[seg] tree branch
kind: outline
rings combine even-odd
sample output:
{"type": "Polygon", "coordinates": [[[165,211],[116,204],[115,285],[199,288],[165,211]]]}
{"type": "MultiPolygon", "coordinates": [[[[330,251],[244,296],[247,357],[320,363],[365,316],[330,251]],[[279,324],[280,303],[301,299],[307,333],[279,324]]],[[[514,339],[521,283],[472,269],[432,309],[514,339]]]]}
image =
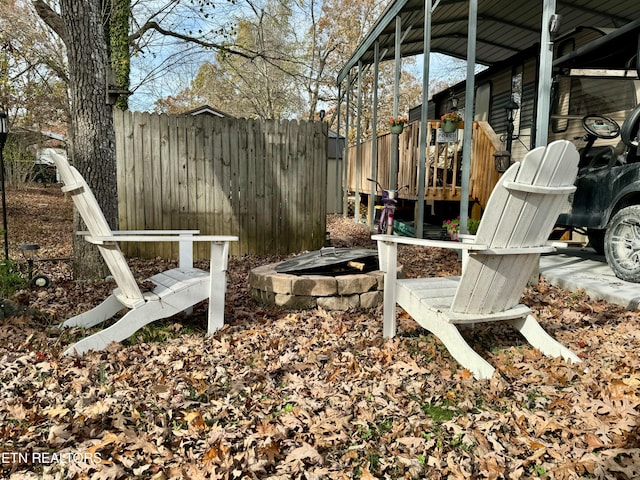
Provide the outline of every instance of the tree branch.
{"type": "Polygon", "coordinates": [[[67,46],[67,32],[60,16],[47,4],[42,0],[32,0],[32,3],[38,15],[63,41],[67,46]]]}
{"type": "Polygon", "coordinates": [[[135,33],[129,37],[130,43],[132,44],[150,30],[154,30],[163,35],[176,38],[187,42],[196,44],[206,48],[211,48],[226,52],[227,53],[240,56],[250,60],[264,56],[257,52],[246,53],[226,46],[218,43],[210,42],[162,28],[156,21],[150,21],[145,24],[135,33]]]}

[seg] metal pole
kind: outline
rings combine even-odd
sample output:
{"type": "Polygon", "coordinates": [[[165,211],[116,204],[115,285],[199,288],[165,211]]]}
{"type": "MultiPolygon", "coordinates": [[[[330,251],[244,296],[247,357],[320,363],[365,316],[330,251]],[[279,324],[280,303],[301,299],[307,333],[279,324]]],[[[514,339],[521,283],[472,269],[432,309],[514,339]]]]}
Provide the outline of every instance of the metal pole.
{"type": "Polygon", "coordinates": [[[548,140],[548,130],[550,114],[550,95],[552,79],[553,45],[549,28],[552,15],[555,13],[556,5],[556,0],[544,0],[543,7],[540,47],[540,67],[539,74],[535,142],[536,147],[545,146],[548,140]]]}
{"type": "MultiPolygon", "coordinates": [[[[394,87],[393,110],[394,119],[398,117],[399,103],[399,90],[401,66],[401,51],[400,53],[402,39],[401,36],[401,17],[398,15],[395,20],[395,76],[394,87]]],[[[387,188],[395,189],[397,185],[398,159],[398,141],[399,135],[395,134],[392,134],[392,163],[389,175],[389,184],[387,188]]]]}
{"type": "Polygon", "coordinates": [[[415,224],[415,234],[416,238],[422,238],[423,234],[425,191],[426,163],[426,153],[427,147],[426,143],[427,135],[429,80],[431,23],[432,4],[432,0],[425,0],[424,7],[423,70],[423,79],[422,102],[420,132],[420,149],[417,192],[417,212],[415,224]]]}
{"type": "Polygon", "coordinates": [[[508,118],[507,130],[506,147],[506,151],[510,153],[511,155],[512,148],[512,144],[514,128],[514,122],[512,118],[508,118]]]}
{"type": "Polygon", "coordinates": [[[466,234],[468,231],[467,227],[469,203],[471,151],[472,147],[472,129],[474,117],[474,99],[475,77],[476,45],[478,4],[478,0],[469,0],[467,59],[467,75],[465,97],[465,117],[464,128],[461,191],[460,214],[460,233],[466,234]]]}
{"type": "MultiPolygon", "coordinates": [[[[378,105],[379,56],[379,42],[377,39],[374,44],[373,98],[373,108],[371,150],[371,178],[375,180],[377,179],[377,127],[378,119],[377,115],[378,105]]],[[[369,224],[370,230],[374,231],[375,217],[375,207],[376,185],[372,182],[370,186],[369,211],[369,224]]]]}
{"type": "Polygon", "coordinates": [[[345,121],[345,147],[343,171],[344,177],[344,218],[348,217],[348,191],[349,187],[348,183],[349,153],[349,135],[350,113],[350,103],[351,81],[351,72],[349,72],[347,76],[346,95],[345,104],[346,102],[345,121]]]}
{"type": "Polygon", "coordinates": [[[354,221],[359,224],[360,220],[360,182],[362,166],[361,142],[362,134],[361,136],[362,112],[362,89],[363,65],[362,61],[358,61],[358,76],[357,78],[358,86],[356,132],[356,175],[355,180],[356,184],[355,189],[355,208],[354,221]]]}
{"type": "Polygon", "coordinates": [[[6,188],[5,181],[6,183],[5,167],[3,155],[3,151],[7,138],[8,129],[7,124],[7,114],[4,112],[0,112],[0,181],[2,185],[2,198],[3,220],[4,251],[5,256],[5,260],[9,260],[8,230],[6,198],[6,188]]]}
{"type": "Polygon", "coordinates": [[[336,193],[339,197],[336,213],[342,213],[341,211],[344,201],[344,188],[342,171],[343,167],[344,146],[341,141],[341,132],[340,134],[341,125],[342,83],[338,84],[337,107],[337,128],[336,151],[337,158],[336,165],[336,193]]]}

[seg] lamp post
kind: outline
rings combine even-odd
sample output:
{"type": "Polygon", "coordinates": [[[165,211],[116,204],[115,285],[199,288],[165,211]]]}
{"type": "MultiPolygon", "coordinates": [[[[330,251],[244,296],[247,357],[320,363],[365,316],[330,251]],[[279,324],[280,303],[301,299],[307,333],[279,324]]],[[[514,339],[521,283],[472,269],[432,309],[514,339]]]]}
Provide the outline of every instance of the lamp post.
{"type": "Polygon", "coordinates": [[[509,101],[505,107],[507,118],[507,129],[506,150],[511,154],[512,147],[512,143],[514,128],[514,122],[515,112],[519,109],[519,105],[513,100],[512,96],[509,101]]]}
{"type": "Polygon", "coordinates": [[[7,138],[8,130],[7,115],[4,111],[0,111],[0,181],[2,185],[2,199],[3,221],[4,248],[5,260],[9,259],[8,235],[7,224],[6,191],[5,184],[5,168],[3,155],[3,151],[7,138]]]}

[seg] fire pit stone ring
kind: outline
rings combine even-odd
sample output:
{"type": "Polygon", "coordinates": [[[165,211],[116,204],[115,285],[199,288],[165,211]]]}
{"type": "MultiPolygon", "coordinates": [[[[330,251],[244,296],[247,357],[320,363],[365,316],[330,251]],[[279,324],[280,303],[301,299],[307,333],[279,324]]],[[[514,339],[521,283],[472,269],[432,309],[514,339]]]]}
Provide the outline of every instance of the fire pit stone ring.
{"type": "MultiPolygon", "coordinates": [[[[344,268],[334,274],[325,272],[322,274],[277,272],[285,262],[281,262],[258,267],[251,270],[249,277],[252,297],[263,304],[282,307],[290,310],[312,309],[318,307],[328,310],[371,309],[382,303],[383,299],[383,288],[384,274],[381,270],[364,271],[360,273],[345,273],[344,268]]],[[[398,275],[401,276],[402,267],[398,266],[398,275]]]]}

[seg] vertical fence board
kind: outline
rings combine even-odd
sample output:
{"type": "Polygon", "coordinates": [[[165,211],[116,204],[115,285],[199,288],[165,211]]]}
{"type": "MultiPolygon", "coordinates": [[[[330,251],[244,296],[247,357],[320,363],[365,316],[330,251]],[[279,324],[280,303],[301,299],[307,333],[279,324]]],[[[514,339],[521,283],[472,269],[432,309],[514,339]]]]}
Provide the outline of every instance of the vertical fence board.
{"type": "Polygon", "coordinates": [[[300,212],[304,206],[299,203],[299,197],[300,185],[298,165],[298,156],[295,154],[297,147],[298,126],[296,122],[287,121],[288,133],[288,149],[286,154],[288,159],[289,167],[287,171],[288,174],[287,179],[289,193],[287,202],[290,206],[291,215],[289,224],[287,226],[288,232],[286,232],[287,236],[290,240],[289,247],[290,251],[299,251],[299,220],[300,212]]]}
{"type": "MultiPolygon", "coordinates": [[[[191,169],[190,173],[193,173],[194,185],[190,185],[190,192],[192,192],[193,207],[190,210],[190,228],[195,229],[200,229],[200,225],[205,225],[209,221],[208,216],[209,208],[206,200],[205,169],[208,134],[205,129],[206,122],[197,122],[194,124],[195,146],[193,160],[195,167],[191,169]]],[[[196,253],[196,257],[200,257],[204,256],[208,246],[201,243],[195,244],[196,253]]]]}
{"type": "MultiPolygon", "coordinates": [[[[231,254],[285,254],[320,248],[324,242],[326,220],[327,128],[325,124],[293,121],[274,121],[215,118],[203,116],[173,116],[116,111],[114,115],[116,131],[116,153],[118,161],[119,219],[122,229],[199,229],[202,234],[223,234],[238,235],[241,241],[231,244],[231,254]]],[[[177,245],[169,242],[164,244],[122,245],[127,254],[149,257],[177,258],[177,245]]],[[[208,245],[197,245],[195,252],[196,258],[208,257],[208,245]]]]}
{"type": "Polygon", "coordinates": [[[276,229],[276,222],[279,208],[274,208],[274,193],[277,188],[277,180],[273,148],[274,148],[275,126],[276,122],[265,122],[263,128],[263,145],[264,199],[262,207],[263,222],[265,226],[263,246],[263,253],[267,253],[276,252],[274,238],[270,233],[276,229]]]}

